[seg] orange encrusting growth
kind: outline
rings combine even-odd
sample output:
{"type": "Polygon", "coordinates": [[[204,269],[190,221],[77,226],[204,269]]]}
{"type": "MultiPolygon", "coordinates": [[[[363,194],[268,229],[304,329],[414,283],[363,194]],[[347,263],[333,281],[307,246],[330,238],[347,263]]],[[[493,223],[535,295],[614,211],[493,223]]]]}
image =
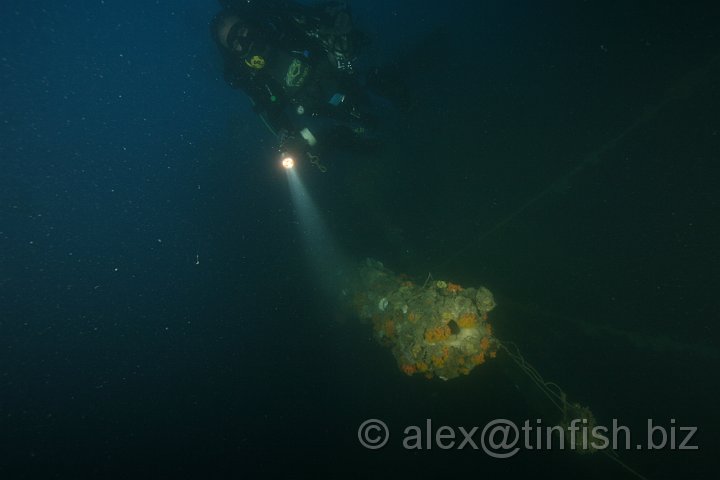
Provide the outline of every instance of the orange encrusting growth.
{"type": "Polygon", "coordinates": [[[388,338],[392,338],[394,336],[395,332],[395,326],[392,320],[386,320],[385,324],[384,325],[384,330],[385,334],[388,338]]]}
{"type": "Polygon", "coordinates": [[[445,363],[448,358],[449,354],[449,350],[447,347],[443,347],[442,353],[439,356],[433,355],[431,359],[433,364],[436,368],[442,368],[445,364],[445,363]]]}
{"type": "Polygon", "coordinates": [[[492,329],[487,322],[488,314],[495,306],[492,294],[487,288],[463,288],[460,284],[444,281],[429,281],[430,277],[421,285],[412,282],[410,277],[396,275],[375,261],[367,260],[360,267],[357,278],[352,281],[353,289],[346,295],[351,306],[359,315],[361,319],[371,323],[375,340],[391,350],[399,370],[408,377],[438,378],[444,381],[471,373],[473,369],[495,357],[499,343],[492,334],[492,329]]]}
{"type": "Polygon", "coordinates": [[[444,340],[448,338],[451,333],[451,328],[447,325],[443,325],[441,326],[427,329],[424,335],[426,341],[431,342],[439,342],[444,340]]]}
{"type": "Polygon", "coordinates": [[[477,324],[478,316],[474,313],[465,313],[460,316],[457,323],[460,328],[473,328],[477,324]]]}
{"type": "Polygon", "coordinates": [[[485,356],[484,351],[473,356],[472,359],[473,364],[478,365],[482,365],[485,361],[485,356]]]}
{"type": "Polygon", "coordinates": [[[426,330],[425,335],[425,340],[429,342],[439,342],[445,340],[450,335],[451,331],[447,325],[431,328],[426,330]]]}

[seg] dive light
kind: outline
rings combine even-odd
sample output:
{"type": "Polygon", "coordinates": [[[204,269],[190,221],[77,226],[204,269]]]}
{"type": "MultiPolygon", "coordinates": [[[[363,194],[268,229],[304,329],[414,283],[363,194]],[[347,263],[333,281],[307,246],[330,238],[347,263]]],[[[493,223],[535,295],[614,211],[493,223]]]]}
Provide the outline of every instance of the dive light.
{"type": "Polygon", "coordinates": [[[295,167],[295,161],[293,157],[288,154],[284,153],[282,157],[281,163],[284,169],[289,170],[295,167]]]}

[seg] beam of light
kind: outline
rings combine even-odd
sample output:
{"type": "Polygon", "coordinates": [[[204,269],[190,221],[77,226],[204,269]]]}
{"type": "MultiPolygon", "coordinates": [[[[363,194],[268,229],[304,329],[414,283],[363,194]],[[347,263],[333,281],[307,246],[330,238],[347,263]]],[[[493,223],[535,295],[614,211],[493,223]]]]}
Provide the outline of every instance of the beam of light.
{"type": "Polygon", "coordinates": [[[295,208],[299,226],[305,245],[305,250],[315,272],[316,278],[326,294],[336,295],[342,280],[341,276],[345,270],[348,263],[333,239],[311,197],[308,193],[295,169],[286,169],[287,177],[292,200],[295,208]]]}

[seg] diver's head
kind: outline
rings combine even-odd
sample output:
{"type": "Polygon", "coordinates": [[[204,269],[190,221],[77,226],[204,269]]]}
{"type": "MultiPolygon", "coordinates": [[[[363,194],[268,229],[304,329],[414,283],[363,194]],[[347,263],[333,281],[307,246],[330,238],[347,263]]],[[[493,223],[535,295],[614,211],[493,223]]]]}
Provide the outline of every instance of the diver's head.
{"type": "Polygon", "coordinates": [[[248,22],[242,18],[236,13],[228,11],[223,11],[214,18],[211,27],[214,38],[217,43],[225,52],[245,55],[250,51],[255,42],[254,35],[252,35],[252,29],[248,22]]]}

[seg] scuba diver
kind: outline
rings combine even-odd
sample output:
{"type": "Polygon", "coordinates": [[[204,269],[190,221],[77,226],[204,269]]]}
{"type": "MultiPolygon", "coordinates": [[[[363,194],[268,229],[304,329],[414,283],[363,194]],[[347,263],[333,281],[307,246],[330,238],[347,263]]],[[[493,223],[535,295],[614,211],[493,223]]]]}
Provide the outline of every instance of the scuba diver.
{"type": "Polygon", "coordinates": [[[224,59],[226,80],[231,87],[242,90],[249,96],[255,111],[278,139],[280,152],[284,158],[304,158],[325,171],[319,160],[321,154],[335,149],[366,150],[378,145],[374,133],[376,121],[368,92],[361,83],[355,64],[358,52],[367,42],[366,37],[352,25],[351,14],[347,1],[326,1],[312,6],[286,0],[220,0],[224,9],[213,18],[210,30],[224,59]]]}

